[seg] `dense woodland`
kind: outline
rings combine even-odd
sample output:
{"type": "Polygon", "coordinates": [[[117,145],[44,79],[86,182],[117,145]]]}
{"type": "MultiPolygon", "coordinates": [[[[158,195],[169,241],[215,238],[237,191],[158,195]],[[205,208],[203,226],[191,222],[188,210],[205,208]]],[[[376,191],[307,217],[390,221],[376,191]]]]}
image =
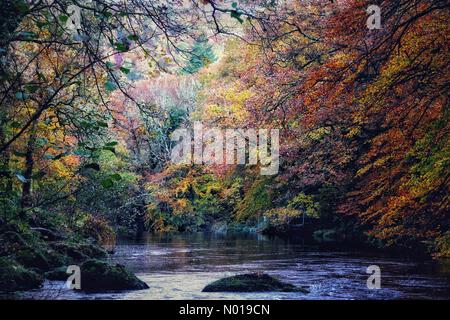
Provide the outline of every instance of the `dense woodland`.
{"type": "Polygon", "coordinates": [[[60,253],[97,244],[113,246],[117,237],[137,237],[146,232],[180,232],[216,230],[287,233],[289,222],[306,214],[316,239],[340,241],[360,241],[379,248],[400,247],[442,258],[450,256],[449,205],[449,41],[449,1],[402,0],[276,1],[227,1],[213,0],[163,1],[10,0],[1,2],[0,73],[0,255],[5,262],[45,270],[62,265],[60,253]],[[224,128],[276,128],[280,130],[280,173],[273,176],[261,176],[256,165],[176,165],[170,162],[171,134],[178,128],[191,128],[195,120],[206,126],[224,128]],[[381,7],[381,29],[368,29],[366,8],[373,3],[381,7]],[[68,22],[76,25],[68,6],[77,5],[82,15],[79,27],[68,29],[68,22]],[[48,242],[57,239],[66,241],[52,246],[48,242]]]}

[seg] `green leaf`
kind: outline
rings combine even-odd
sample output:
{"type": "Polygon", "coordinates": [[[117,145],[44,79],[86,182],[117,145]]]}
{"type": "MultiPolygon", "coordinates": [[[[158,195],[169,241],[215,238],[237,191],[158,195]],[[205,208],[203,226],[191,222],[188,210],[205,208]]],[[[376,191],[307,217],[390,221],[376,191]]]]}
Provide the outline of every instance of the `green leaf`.
{"type": "Polygon", "coordinates": [[[112,147],[118,145],[118,142],[116,141],[111,141],[113,142],[109,142],[105,144],[105,146],[112,147]]]}
{"type": "Polygon", "coordinates": [[[115,83],[111,81],[107,81],[105,84],[105,86],[106,90],[110,91],[114,91],[116,89],[116,85],[115,83]]]}
{"type": "Polygon", "coordinates": [[[29,9],[29,3],[28,5],[27,1],[15,1],[14,4],[21,14],[29,13],[27,12],[29,9]]]}
{"type": "Polygon", "coordinates": [[[59,19],[61,22],[66,23],[68,20],[68,16],[63,14],[61,14],[60,16],[59,14],[59,19]]]}
{"type": "Polygon", "coordinates": [[[8,166],[4,165],[0,165],[0,173],[5,174],[9,174],[10,172],[10,170],[8,166]]]}
{"type": "Polygon", "coordinates": [[[108,188],[106,189],[113,187],[114,183],[112,179],[108,178],[101,180],[101,184],[104,188],[108,188]]]}
{"type": "Polygon", "coordinates": [[[116,181],[120,181],[122,178],[120,174],[117,173],[115,174],[110,175],[110,178],[116,181]]]}
{"type": "Polygon", "coordinates": [[[130,40],[135,41],[139,40],[139,37],[137,35],[133,34],[132,35],[128,35],[127,39],[128,38],[130,40]]]}
{"type": "Polygon", "coordinates": [[[108,11],[105,11],[101,13],[105,18],[110,18],[112,15],[112,13],[108,11]]]}
{"type": "Polygon", "coordinates": [[[89,122],[85,120],[82,120],[80,123],[81,126],[86,128],[91,127],[92,127],[92,123],[89,122]]]}
{"type": "Polygon", "coordinates": [[[241,13],[239,13],[236,11],[231,11],[230,15],[232,16],[230,17],[237,19],[241,24],[245,21],[241,18],[241,13]]]}
{"type": "Polygon", "coordinates": [[[126,44],[117,42],[115,45],[116,49],[121,52],[125,52],[128,51],[126,44]]]}
{"type": "Polygon", "coordinates": [[[21,123],[17,121],[13,121],[10,125],[11,127],[16,129],[21,127],[21,123]]]}
{"type": "Polygon", "coordinates": [[[91,163],[84,166],[84,168],[88,169],[92,169],[96,171],[100,171],[100,166],[96,163],[91,163]]]}
{"type": "Polygon", "coordinates": [[[114,67],[114,63],[113,63],[109,61],[108,62],[107,60],[106,65],[108,68],[113,68],[114,67]]]}
{"type": "Polygon", "coordinates": [[[234,8],[237,8],[238,5],[237,2],[233,2],[231,6],[234,8]]]}
{"type": "Polygon", "coordinates": [[[89,155],[89,154],[86,150],[80,149],[78,149],[74,151],[73,154],[79,156],[84,157],[88,157],[89,155]]]}
{"type": "Polygon", "coordinates": [[[44,177],[46,173],[43,171],[39,171],[39,172],[31,176],[33,177],[30,178],[35,179],[40,179],[44,177]]]}
{"type": "Polygon", "coordinates": [[[13,151],[13,154],[18,157],[26,157],[26,153],[18,151],[13,151]]]}
{"type": "Polygon", "coordinates": [[[108,124],[107,123],[102,121],[99,121],[97,122],[98,126],[105,128],[108,128],[108,124]]]}
{"type": "Polygon", "coordinates": [[[103,150],[110,151],[115,154],[116,152],[114,147],[105,146],[104,148],[103,146],[103,150]]]}
{"type": "Polygon", "coordinates": [[[44,27],[49,25],[48,21],[42,22],[44,21],[36,21],[36,25],[39,29],[43,29],[44,27]]]}
{"type": "Polygon", "coordinates": [[[128,74],[130,71],[130,69],[124,67],[120,67],[120,69],[123,73],[128,74]]]}
{"type": "Polygon", "coordinates": [[[26,84],[28,85],[25,85],[25,90],[30,93],[34,93],[40,88],[36,85],[30,84],[26,84]]]}

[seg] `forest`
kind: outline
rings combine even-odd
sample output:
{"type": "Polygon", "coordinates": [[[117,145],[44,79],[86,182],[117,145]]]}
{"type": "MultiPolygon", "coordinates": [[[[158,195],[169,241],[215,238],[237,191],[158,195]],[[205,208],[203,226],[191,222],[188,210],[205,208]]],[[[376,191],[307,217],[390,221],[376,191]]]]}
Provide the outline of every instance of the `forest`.
{"type": "Polygon", "coordinates": [[[449,2],[444,0],[340,0],[332,1],[170,0],[3,0],[0,6],[0,265],[0,292],[38,288],[46,278],[57,278],[59,268],[82,262],[95,270],[122,239],[138,239],[147,234],[210,232],[254,232],[285,237],[300,235],[321,242],[342,243],[439,259],[450,258],[449,161],[449,2]],[[172,136],[177,129],[193,130],[196,122],[209,129],[279,129],[279,171],[272,175],[261,175],[261,163],[231,164],[224,162],[173,163],[170,156],[176,142],[172,136]],[[366,9],[373,4],[380,9],[379,26],[371,24],[377,13],[366,9]],[[303,229],[292,227],[301,221],[303,229]]]}

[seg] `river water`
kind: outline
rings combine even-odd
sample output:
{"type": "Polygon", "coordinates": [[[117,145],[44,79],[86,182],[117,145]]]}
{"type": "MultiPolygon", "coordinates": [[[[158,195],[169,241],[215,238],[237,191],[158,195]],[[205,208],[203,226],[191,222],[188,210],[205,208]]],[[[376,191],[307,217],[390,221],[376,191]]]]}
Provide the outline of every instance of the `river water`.
{"type": "Polygon", "coordinates": [[[197,234],[182,234],[150,235],[140,242],[123,242],[117,245],[115,254],[111,256],[111,262],[122,263],[150,286],[147,290],[100,294],[85,294],[66,289],[63,282],[47,281],[41,289],[24,293],[24,298],[43,299],[298,299],[302,300],[319,299],[450,299],[449,266],[441,263],[388,257],[373,253],[345,250],[337,248],[326,249],[318,245],[306,245],[300,240],[295,241],[252,234],[242,234],[228,235],[195,233],[197,234]],[[224,277],[250,272],[262,272],[275,276],[281,280],[296,285],[309,287],[310,293],[201,293],[202,289],[211,282],[224,277]],[[379,265],[381,272],[381,289],[367,289],[367,267],[371,265],[379,265]]]}

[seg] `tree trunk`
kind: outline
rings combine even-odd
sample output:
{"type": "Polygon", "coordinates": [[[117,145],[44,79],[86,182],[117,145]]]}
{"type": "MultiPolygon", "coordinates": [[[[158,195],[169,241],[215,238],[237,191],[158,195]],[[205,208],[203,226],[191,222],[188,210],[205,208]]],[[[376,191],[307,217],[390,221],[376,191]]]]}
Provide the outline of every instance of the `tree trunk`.
{"type": "MultiPolygon", "coordinates": [[[[6,151],[0,154],[0,193],[5,193],[5,197],[12,192],[12,178],[9,165],[10,159],[10,153],[7,149],[6,151]]],[[[3,128],[4,122],[2,118],[0,121],[0,144],[3,144],[6,139],[3,128]]]]}
{"type": "Polygon", "coordinates": [[[31,128],[29,137],[27,145],[25,160],[25,169],[23,177],[27,180],[23,183],[22,192],[22,199],[21,203],[22,205],[22,209],[25,209],[31,206],[32,202],[32,178],[34,163],[34,158],[33,158],[35,147],[36,140],[36,136],[35,123],[33,123],[31,128]]]}
{"type": "MultiPolygon", "coordinates": [[[[139,241],[142,237],[145,230],[145,217],[146,209],[147,205],[145,197],[142,197],[139,202],[140,202],[137,206],[136,210],[135,221],[136,230],[135,239],[139,241]]],[[[142,176],[139,180],[138,184],[141,195],[145,194],[145,189],[143,175],[144,171],[143,167],[138,170],[142,176]]]]}

